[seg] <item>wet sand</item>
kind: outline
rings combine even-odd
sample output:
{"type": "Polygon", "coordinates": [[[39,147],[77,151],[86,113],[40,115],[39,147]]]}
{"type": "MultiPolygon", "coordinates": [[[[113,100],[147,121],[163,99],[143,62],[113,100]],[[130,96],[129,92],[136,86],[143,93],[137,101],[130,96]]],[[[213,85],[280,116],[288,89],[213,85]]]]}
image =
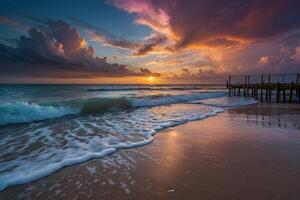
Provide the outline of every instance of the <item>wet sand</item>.
{"type": "Polygon", "coordinates": [[[8,188],[0,192],[0,199],[135,199],[267,199],[300,199],[300,105],[276,104],[260,104],[230,109],[216,116],[167,129],[158,133],[151,144],[138,148],[124,149],[100,159],[96,159],[77,165],[65,168],[49,176],[32,183],[8,188]]]}

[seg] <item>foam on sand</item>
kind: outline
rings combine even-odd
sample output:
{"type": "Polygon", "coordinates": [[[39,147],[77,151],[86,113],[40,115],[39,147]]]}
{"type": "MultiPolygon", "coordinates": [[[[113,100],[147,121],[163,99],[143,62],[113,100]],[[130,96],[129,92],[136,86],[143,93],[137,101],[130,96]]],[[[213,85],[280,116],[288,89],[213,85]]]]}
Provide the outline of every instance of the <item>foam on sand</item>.
{"type": "Polygon", "coordinates": [[[189,104],[174,104],[155,107],[143,107],[130,111],[110,112],[99,115],[78,116],[77,118],[72,118],[61,120],[44,121],[38,123],[24,124],[14,129],[6,130],[11,127],[3,127],[0,131],[0,156],[2,160],[0,164],[0,191],[9,186],[31,182],[48,175],[66,166],[77,164],[93,158],[99,158],[114,152],[119,149],[136,147],[150,143],[153,139],[153,137],[159,130],[185,123],[189,121],[201,119],[211,116],[223,111],[223,109],[210,106],[189,104]],[[4,132],[8,134],[1,134],[4,132]]]}

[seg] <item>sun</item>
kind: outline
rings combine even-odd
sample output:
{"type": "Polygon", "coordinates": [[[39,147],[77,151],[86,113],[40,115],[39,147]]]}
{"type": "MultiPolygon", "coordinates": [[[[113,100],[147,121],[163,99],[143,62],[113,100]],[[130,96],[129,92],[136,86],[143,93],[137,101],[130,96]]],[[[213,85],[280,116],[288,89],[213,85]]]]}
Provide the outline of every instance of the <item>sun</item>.
{"type": "Polygon", "coordinates": [[[155,81],[154,80],[154,78],[155,77],[152,76],[148,77],[148,81],[151,82],[155,81]]]}

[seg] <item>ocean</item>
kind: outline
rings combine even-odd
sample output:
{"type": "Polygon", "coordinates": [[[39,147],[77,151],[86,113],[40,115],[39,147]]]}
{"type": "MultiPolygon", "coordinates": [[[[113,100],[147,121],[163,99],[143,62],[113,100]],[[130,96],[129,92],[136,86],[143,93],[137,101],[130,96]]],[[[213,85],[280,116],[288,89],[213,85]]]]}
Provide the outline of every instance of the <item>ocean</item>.
{"type": "Polygon", "coordinates": [[[95,158],[99,158],[124,148],[133,148],[151,143],[156,133],[160,130],[185,123],[190,121],[203,119],[223,111],[227,108],[256,103],[254,99],[238,97],[227,97],[227,91],[224,86],[204,85],[24,85],[19,84],[15,85],[0,85],[0,191],[9,186],[27,183],[46,176],[64,167],[80,163],[95,158]]]}

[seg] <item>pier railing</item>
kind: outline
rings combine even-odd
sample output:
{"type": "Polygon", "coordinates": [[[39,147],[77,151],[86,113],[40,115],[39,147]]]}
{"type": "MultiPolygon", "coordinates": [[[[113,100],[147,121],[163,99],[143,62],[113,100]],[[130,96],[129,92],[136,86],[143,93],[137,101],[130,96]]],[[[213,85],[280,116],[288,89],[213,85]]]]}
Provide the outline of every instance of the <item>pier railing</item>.
{"type": "Polygon", "coordinates": [[[228,80],[229,84],[250,84],[267,83],[290,83],[295,82],[293,83],[299,84],[300,82],[300,73],[295,73],[293,74],[271,74],[251,75],[229,75],[229,79],[228,80]]]}
{"type": "Polygon", "coordinates": [[[233,96],[240,96],[242,91],[243,96],[249,96],[254,97],[261,100],[272,101],[274,96],[273,95],[273,91],[275,91],[276,100],[277,102],[281,101],[285,102],[287,99],[291,102],[295,102],[297,98],[297,102],[300,102],[300,73],[295,73],[293,74],[272,74],[250,75],[229,75],[227,83],[227,87],[229,90],[229,95],[231,96],[233,91],[233,96]]]}

